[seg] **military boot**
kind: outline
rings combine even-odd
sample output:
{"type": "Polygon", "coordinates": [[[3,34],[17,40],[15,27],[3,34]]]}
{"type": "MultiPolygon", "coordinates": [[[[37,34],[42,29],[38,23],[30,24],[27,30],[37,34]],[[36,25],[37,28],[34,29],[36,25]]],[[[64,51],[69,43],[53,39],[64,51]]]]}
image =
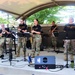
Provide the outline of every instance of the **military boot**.
{"type": "Polygon", "coordinates": [[[20,52],[18,50],[16,56],[17,57],[21,56],[20,55],[20,52]]]}
{"type": "Polygon", "coordinates": [[[40,52],[41,51],[36,51],[35,56],[39,56],[40,52]]]}
{"type": "Polygon", "coordinates": [[[33,59],[35,57],[35,53],[32,53],[31,56],[33,59]]]}
{"type": "Polygon", "coordinates": [[[67,61],[67,57],[65,53],[64,56],[64,61],[67,61]]]}

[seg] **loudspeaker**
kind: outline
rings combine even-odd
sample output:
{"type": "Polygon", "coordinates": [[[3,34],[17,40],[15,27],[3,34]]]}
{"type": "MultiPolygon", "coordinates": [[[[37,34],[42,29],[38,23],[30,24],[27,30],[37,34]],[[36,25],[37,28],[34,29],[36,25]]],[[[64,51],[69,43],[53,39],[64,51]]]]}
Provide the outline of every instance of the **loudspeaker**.
{"type": "Polygon", "coordinates": [[[55,63],[55,56],[36,56],[35,59],[35,69],[55,69],[56,68],[55,63]]]}

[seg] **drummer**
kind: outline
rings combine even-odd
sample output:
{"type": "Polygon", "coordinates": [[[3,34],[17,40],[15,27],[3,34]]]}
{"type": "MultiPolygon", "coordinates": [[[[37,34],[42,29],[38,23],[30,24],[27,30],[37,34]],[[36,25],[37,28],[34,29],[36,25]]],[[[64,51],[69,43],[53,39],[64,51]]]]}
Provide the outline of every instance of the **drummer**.
{"type": "MultiPolygon", "coordinates": [[[[26,38],[24,37],[18,37],[18,42],[17,51],[17,55],[15,56],[19,57],[20,55],[20,49],[23,48],[24,50],[24,44],[26,47],[26,38]]],[[[27,32],[27,26],[24,21],[24,19],[23,21],[21,18],[20,23],[18,27],[18,33],[23,33],[27,32]]]]}

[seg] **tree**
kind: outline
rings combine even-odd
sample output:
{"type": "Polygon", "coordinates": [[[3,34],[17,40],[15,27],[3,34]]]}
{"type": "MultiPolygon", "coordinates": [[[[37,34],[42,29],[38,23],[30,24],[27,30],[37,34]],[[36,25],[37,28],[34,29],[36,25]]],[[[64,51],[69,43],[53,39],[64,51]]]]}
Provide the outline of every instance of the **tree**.
{"type": "Polygon", "coordinates": [[[9,22],[7,20],[0,17],[0,24],[7,24],[9,22]]]}
{"type": "Polygon", "coordinates": [[[39,23],[42,24],[47,23],[45,24],[50,24],[54,19],[54,21],[61,20],[56,16],[54,15],[58,13],[58,11],[62,10],[63,7],[62,6],[58,6],[56,7],[48,8],[40,11],[34,14],[27,18],[28,23],[29,22],[34,22],[32,21],[36,18],[39,19],[39,23]]]}
{"type": "Polygon", "coordinates": [[[12,21],[14,25],[16,22],[15,18],[11,15],[10,14],[3,11],[0,11],[0,16],[1,14],[0,19],[0,24],[7,24],[11,26],[12,24],[11,25],[12,21]]]}

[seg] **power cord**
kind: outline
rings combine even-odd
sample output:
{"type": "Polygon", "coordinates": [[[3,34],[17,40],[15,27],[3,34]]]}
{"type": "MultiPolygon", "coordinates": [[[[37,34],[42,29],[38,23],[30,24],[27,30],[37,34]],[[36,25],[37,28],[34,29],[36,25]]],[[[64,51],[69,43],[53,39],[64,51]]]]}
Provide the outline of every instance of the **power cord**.
{"type": "Polygon", "coordinates": [[[52,71],[51,69],[47,69],[51,72],[56,72],[60,71],[65,67],[62,65],[56,65],[56,68],[60,68],[58,70],[54,71],[52,71]]]}
{"type": "Polygon", "coordinates": [[[12,67],[20,68],[24,68],[27,64],[24,64],[20,65],[12,65],[12,67]]]}
{"type": "MultiPolygon", "coordinates": [[[[10,64],[3,63],[1,64],[0,65],[5,66],[10,66],[10,64]]],[[[16,64],[14,63],[13,62],[11,66],[16,64]]]]}

